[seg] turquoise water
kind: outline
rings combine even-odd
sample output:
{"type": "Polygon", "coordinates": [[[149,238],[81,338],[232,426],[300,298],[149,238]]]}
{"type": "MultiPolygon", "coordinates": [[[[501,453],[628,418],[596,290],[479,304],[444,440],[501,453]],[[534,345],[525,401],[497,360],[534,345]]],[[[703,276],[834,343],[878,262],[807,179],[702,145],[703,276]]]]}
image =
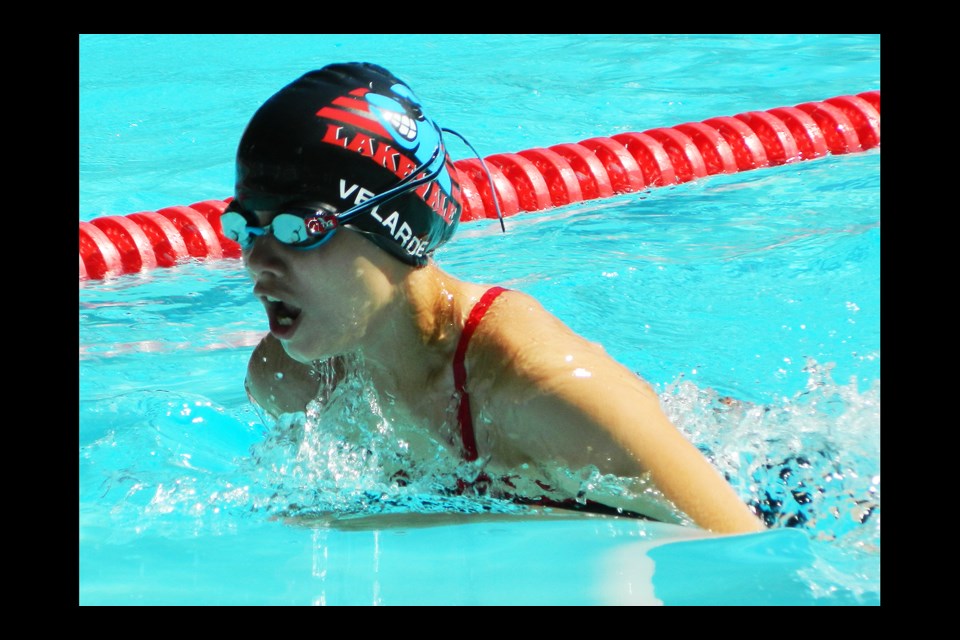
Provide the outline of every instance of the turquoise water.
{"type": "MultiPolygon", "coordinates": [[[[753,536],[715,537],[693,529],[626,520],[578,516],[471,513],[483,509],[410,495],[390,496],[399,513],[378,513],[358,475],[340,488],[354,519],[331,526],[276,518],[292,497],[306,494],[273,431],[248,404],[241,383],[252,346],[267,327],[237,261],[211,260],[79,286],[79,602],[92,604],[879,604],[880,151],[875,149],[509,217],[505,235],[491,222],[467,223],[436,258],[443,268],[469,280],[503,283],[536,296],[554,313],[656,386],[673,421],[726,473],[745,500],[770,503],[771,531],[753,536]],[[741,401],[733,407],[717,402],[725,395],[741,401]]],[[[383,64],[412,85],[440,123],[466,135],[483,156],[635,131],[879,89],[879,35],[673,36],[465,35],[395,36],[85,35],[80,38],[80,220],[231,196],[233,152],[247,119],[265,98],[306,70],[339,60],[365,59],[383,64]]],[[[356,472],[345,459],[333,459],[339,472],[356,472]]],[[[314,496],[318,513],[332,499],[314,496]]],[[[452,142],[455,159],[470,154],[452,142]]]]}

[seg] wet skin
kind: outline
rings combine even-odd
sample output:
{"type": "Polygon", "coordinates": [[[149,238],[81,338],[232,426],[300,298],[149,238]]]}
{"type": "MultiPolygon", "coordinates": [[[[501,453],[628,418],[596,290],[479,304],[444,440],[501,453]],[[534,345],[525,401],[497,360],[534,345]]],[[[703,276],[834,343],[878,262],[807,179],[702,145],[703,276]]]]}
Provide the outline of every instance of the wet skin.
{"type": "MultiPolygon", "coordinates": [[[[699,526],[720,533],[748,533],[764,528],[719,473],[664,415],[653,388],[608,356],[602,347],[577,335],[530,296],[510,290],[496,299],[473,336],[466,357],[468,388],[481,455],[492,472],[528,465],[534,470],[553,465],[573,469],[594,465],[604,474],[635,478],[648,472],[656,486],[699,526]]],[[[284,245],[268,235],[258,238],[243,256],[254,285],[254,293],[263,303],[272,329],[251,355],[246,386],[253,400],[274,415],[302,410],[318,391],[311,364],[361,350],[369,377],[379,391],[396,399],[391,422],[397,426],[411,420],[439,432],[455,389],[451,365],[457,342],[471,309],[489,286],[460,281],[431,263],[418,269],[400,262],[348,227],[317,250],[301,251],[284,245]]],[[[617,505],[615,498],[587,495],[604,503],[659,517],[662,507],[636,500],[617,505]]],[[[256,211],[262,225],[269,224],[271,213],[265,209],[256,211]]],[[[575,495],[580,486],[554,486],[561,493],[575,495]]],[[[462,455],[454,446],[450,455],[462,455]]]]}

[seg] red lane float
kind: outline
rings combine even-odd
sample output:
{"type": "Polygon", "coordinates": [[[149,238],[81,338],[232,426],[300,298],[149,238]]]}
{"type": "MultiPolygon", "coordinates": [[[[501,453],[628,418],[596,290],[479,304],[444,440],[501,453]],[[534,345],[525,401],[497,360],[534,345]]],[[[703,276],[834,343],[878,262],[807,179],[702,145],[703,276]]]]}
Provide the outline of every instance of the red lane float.
{"type": "Polygon", "coordinates": [[[685,123],[674,128],[687,135],[695,144],[703,160],[707,174],[712,175],[719,173],[734,173],[738,171],[738,167],[732,149],[724,136],[716,129],[704,123],[685,123]]]}
{"type": "Polygon", "coordinates": [[[639,164],[623,145],[614,139],[597,137],[581,141],[579,145],[591,151],[599,159],[610,179],[610,185],[614,193],[626,193],[640,191],[645,187],[645,180],[639,164]]]}
{"type": "Polygon", "coordinates": [[[879,128],[880,123],[879,106],[879,92],[870,92],[876,94],[876,105],[862,97],[856,96],[841,96],[829,99],[824,102],[838,108],[844,113],[853,125],[859,140],[863,148],[870,148],[879,145],[879,128]]]}
{"type": "Polygon", "coordinates": [[[809,113],[815,121],[818,128],[822,131],[830,153],[841,154],[862,151],[860,143],[852,124],[841,110],[825,102],[818,103],[806,103],[796,106],[799,110],[809,113]]]}
{"type": "Polygon", "coordinates": [[[93,220],[92,224],[105,233],[119,251],[124,273],[132,273],[137,271],[151,269],[157,266],[153,245],[144,230],[129,217],[123,216],[108,216],[93,220]]]}
{"type": "Polygon", "coordinates": [[[651,136],[645,133],[623,133],[612,137],[623,145],[638,163],[644,176],[645,183],[650,187],[663,186],[676,183],[676,174],[667,152],[661,144],[651,136]]]}
{"type": "Polygon", "coordinates": [[[580,185],[582,198],[587,200],[612,196],[614,192],[610,181],[610,177],[599,158],[585,147],[575,144],[565,143],[552,146],[548,149],[560,156],[572,169],[576,178],[580,185]]]}
{"type": "Polygon", "coordinates": [[[546,181],[551,204],[556,207],[584,200],[582,191],[575,171],[565,159],[553,150],[540,148],[522,151],[517,154],[529,160],[536,168],[546,181]]]}
{"type": "Polygon", "coordinates": [[[733,117],[718,117],[706,120],[703,124],[708,125],[717,131],[729,145],[738,170],[742,171],[769,166],[766,151],[758,135],[748,126],[744,122],[733,117]]]}
{"type": "Polygon", "coordinates": [[[787,125],[777,117],[767,112],[753,111],[735,115],[734,118],[740,120],[756,133],[764,148],[771,165],[776,166],[795,161],[800,159],[796,141],[787,125]]]}
{"type": "MultiPolygon", "coordinates": [[[[814,159],[826,155],[829,151],[825,135],[814,118],[806,111],[793,107],[783,107],[769,110],[769,114],[780,119],[787,127],[794,140],[799,159],[814,159]]],[[[834,148],[839,149],[844,148],[834,135],[834,148]]]]}
{"type": "MultiPolygon", "coordinates": [[[[490,182],[492,180],[503,216],[512,215],[521,211],[520,202],[516,187],[511,183],[497,165],[491,162],[487,164],[485,170],[479,159],[471,158],[454,163],[459,176],[467,176],[470,182],[463,182],[470,185],[477,193],[482,204],[482,209],[475,211],[471,209],[474,216],[467,218],[462,217],[466,210],[465,206],[460,219],[478,219],[484,217],[496,217],[496,210],[490,182]]],[[[523,185],[518,185],[523,193],[523,185]]]]}
{"type": "MultiPolygon", "coordinates": [[[[552,204],[548,187],[545,178],[531,161],[518,154],[495,154],[484,159],[487,165],[497,167],[511,184],[516,192],[519,210],[526,211],[534,211],[550,208],[552,204]]],[[[481,166],[480,172],[484,173],[481,166]]]]}
{"type": "MultiPolygon", "coordinates": [[[[690,181],[717,174],[737,172],[870,149],[880,145],[880,90],[761,111],[753,111],[635,133],[625,133],[512,153],[495,154],[484,159],[486,170],[479,159],[471,158],[454,162],[463,197],[462,222],[497,217],[494,195],[504,216],[690,181]]],[[[239,258],[239,246],[222,235],[219,217],[231,198],[120,216],[107,216],[79,224],[79,279],[97,279],[174,265],[189,259],[239,258]]]]}

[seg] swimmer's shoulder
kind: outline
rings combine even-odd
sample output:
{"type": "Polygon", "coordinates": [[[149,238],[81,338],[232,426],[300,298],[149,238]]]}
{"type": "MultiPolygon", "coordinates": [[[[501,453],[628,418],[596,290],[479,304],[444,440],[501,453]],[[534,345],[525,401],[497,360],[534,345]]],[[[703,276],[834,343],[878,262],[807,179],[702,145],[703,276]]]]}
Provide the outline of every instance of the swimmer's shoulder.
{"type": "Polygon", "coordinates": [[[574,361],[569,357],[574,354],[580,364],[585,353],[592,359],[609,359],[602,346],[585,339],[542,305],[536,298],[517,290],[507,289],[494,300],[475,333],[468,357],[476,378],[496,380],[496,386],[503,390],[540,386],[553,376],[568,376],[574,361]]]}
{"type": "Polygon", "coordinates": [[[646,382],[609,355],[603,345],[581,336],[529,294],[509,289],[496,299],[477,331],[468,362],[476,391],[487,394],[490,401],[521,402],[535,396],[573,397],[587,393],[601,397],[613,392],[628,397],[642,396],[651,401],[657,395],[646,382]]]}
{"type": "MultiPolygon", "coordinates": [[[[651,409],[640,406],[643,398],[654,400],[638,377],[610,357],[601,345],[579,335],[531,296],[518,292],[507,292],[498,297],[489,309],[491,325],[478,327],[476,351],[468,358],[468,382],[472,408],[483,413],[491,427],[501,434],[496,455],[501,462],[509,466],[526,459],[562,461],[572,469],[594,465],[616,475],[639,476],[636,463],[631,454],[618,444],[620,435],[632,426],[638,415],[647,415],[651,409]]],[[[654,401],[646,407],[658,407],[654,401]]]]}
{"type": "MultiPolygon", "coordinates": [[[[534,331],[538,328],[542,328],[545,324],[559,327],[563,324],[534,297],[521,291],[500,286],[502,291],[491,304],[480,325],[484,333],[493,334],[504,338],[525,333],[527,329],[534,331]]],[[[479,300],[480,295],[494,288],[489,285],[474,287],[474,302],[479,300]]]]}
{"type": "Polygon", "coordinates": [[[512,289],[506,289],[495,300],[484,317],[476,332],[476,341],[496,358],[502,361],[526,354],[517,364],[522,368],[526,365],[549,364],[553,359],[530,358],[533,354],[558,356],[560,362],[567,362],[566,356],[573,352],[590,352],[599,357],[608,358],[602,345],[588,340],[576,333],[563,321],[548,310],[534,296],[512,289]]]}

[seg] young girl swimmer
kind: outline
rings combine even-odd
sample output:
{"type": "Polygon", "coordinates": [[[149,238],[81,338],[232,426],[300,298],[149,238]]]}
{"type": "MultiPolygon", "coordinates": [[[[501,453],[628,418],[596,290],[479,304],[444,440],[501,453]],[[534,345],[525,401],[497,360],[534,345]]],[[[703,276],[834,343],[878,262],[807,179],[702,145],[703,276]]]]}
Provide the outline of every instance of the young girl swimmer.
{"type": "Polygon", "coordinates": [[[334,64],[303,75],[267,100],[254,115],[238,144],[236,194],[221,218],[224,235],[240,243],[254,293],[266,309],[270,330],[250,359],[246,383],[251,399],[275,416],[302,411],[318,396],[317,365],[361,353],[365,375],[390,402],[382,409],[396,430],[412,424],[429,431],[451,456],[476,463],[477,475],[463,480],[463,486],[487,483],[502,495],[521,503],[597,510],[671,521],[670,510],[643,490],[620,496],[585,492],[580,482],[549,470],[595,468],[601,474],[633,479],[661,494],[699,526],[721,534],[759,531],[764,527],[709,461],[668,421],[651,387],[607,355],[601,346],[583,339],[523,292],[463,281],[439,269],[430,255],[454,234],[461,214],[461,191],[438,125],[423,114],[422,105],[406,84],[381,67],[367,63],[334,64]]]}

